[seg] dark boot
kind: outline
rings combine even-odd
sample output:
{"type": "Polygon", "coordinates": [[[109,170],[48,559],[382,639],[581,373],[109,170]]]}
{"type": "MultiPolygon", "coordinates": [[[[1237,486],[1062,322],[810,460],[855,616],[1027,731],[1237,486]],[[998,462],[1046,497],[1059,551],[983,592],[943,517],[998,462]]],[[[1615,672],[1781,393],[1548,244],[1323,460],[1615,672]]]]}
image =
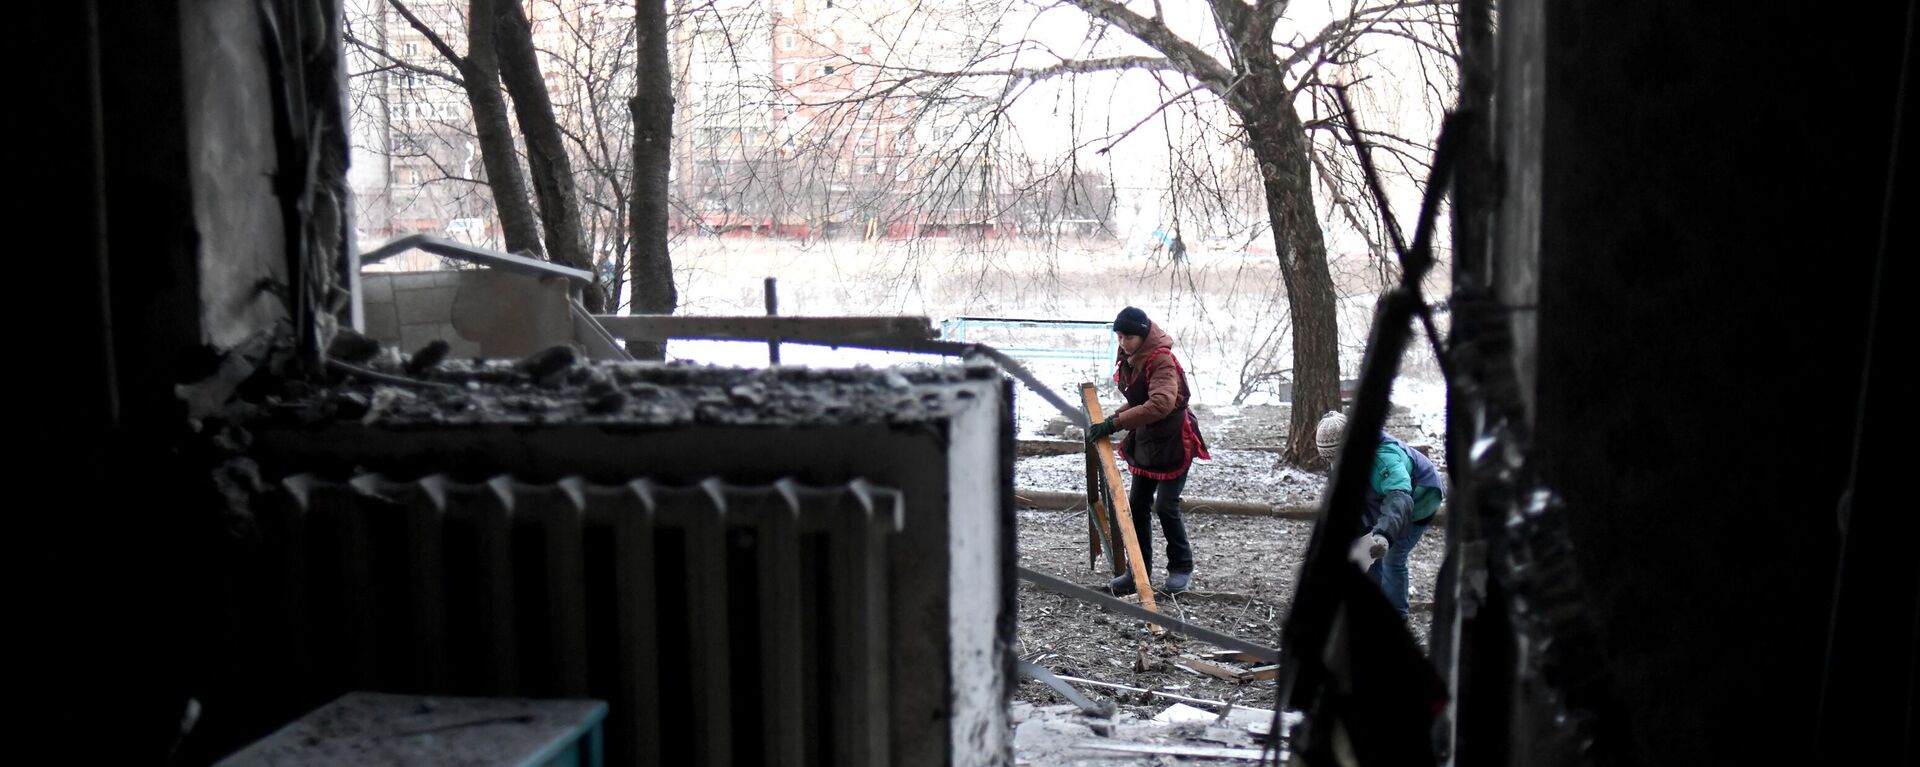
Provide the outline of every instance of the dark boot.
{"type": "Polygon", "coordinates": [[[1169,573],[1164,590],[1171,595],[1185,592],[1190,588],[1192,575],[1190,572],[1169,573]]]}

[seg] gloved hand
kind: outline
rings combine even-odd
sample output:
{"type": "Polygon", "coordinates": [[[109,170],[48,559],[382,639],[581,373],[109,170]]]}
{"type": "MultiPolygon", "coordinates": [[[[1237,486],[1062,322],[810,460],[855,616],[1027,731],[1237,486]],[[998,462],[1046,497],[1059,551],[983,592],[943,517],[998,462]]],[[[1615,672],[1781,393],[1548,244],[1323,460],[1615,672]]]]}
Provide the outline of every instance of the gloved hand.
{"type": "Polygon", "coordinates": [[[1412,497],[1408,492],[1400,490],[1390,490],[1384,496],[1377,519],[1371,523],[1371,532],[1390,539],[1399,536],[1410,521],[1413,511],[1412,497]]]}
{"type": "Polygon", "coordinates": [[[1116,430],[1114,422],[1114,416],[1109,415],[1102,421],[1091,424],[1086,431],[1086,440],[1088,444],[1094,444],[1100,439],[1112,435],[1116,430]]]}
{"type": "Polygon", "coordinates": [[[1354,564],[1363,570],[1370,568],[1374,562],[1385,555],[1389,547],[1389,541],[1384,537],[1376,533],[1370,532],[1356,539],[1350,548],[1349,557],[1354,564]]]}

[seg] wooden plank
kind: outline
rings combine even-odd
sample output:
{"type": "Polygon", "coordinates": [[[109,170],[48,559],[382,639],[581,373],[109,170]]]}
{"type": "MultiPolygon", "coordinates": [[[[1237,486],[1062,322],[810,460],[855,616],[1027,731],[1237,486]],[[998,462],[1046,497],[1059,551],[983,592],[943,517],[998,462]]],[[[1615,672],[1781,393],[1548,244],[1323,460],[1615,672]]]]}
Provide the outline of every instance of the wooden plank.
{"type": "Polygon", "coordinates": [[[1114,529],[1113,521],[1115,512],[1110,494],[1104,492],[1101,497],[1102,503],[1101,512],[1103,520],[1106,524],[1108,536],[1106,542],[1109,558],[1109,577],[1117,576],[1126,571],[1128,564],[1124,556],[1124,548],[1114,529]]]}
{"type": "Polygon", "coordinates": [[[1101,499],[1097,453],[1091,445],[1087,445],[1085,449],[1087,482],[1085,499],[1087,503],[1090,541],[1089,546],[1089,569],[1094,570],[1099,556],[1102,552],[1101,541],[1109,537],[1110,529],[1107,525],[1101,499]]]}
{"type": "Polygon", "coordinates": [[[1187,658],[1176,658],[1171,661],[1174,665],[1224,680],[1237,683],[1244,683],[1249,680],[1246,671],[1229,668],[1199,660],[1187,658]]]}
{"type": "MultiPolygon", "coordinates": [[[[1111,436],[1097,440],[1095,445],[1115,512],[1113,522],[1119,529],[1142,608],[1158,613],[1151,582],[1144,565],[1139,542],[1134,527],[1126,494],[1118,489],[1124,487],[1117,466],[1111,436]]],[[[1097,423],[1105,419],[1095,385],[1091,383],[1082,383],[1081,388],[1089,424],[1097,423]]],[[[1165,630],[1155,624],[1148,624],[1156,635],[1165,630]]]]}
{"type": "Polygon", "coordinates": [[[1046,438],[1044,439],[1016,439],[1016,453],[1017,457],[1052,456],[1088,453],[1088,447],[1083,440],[1070,440],[1046,438]]]}
{"type": "Polygon", "coordinates": [[[1256,681],[1276,679],[1279,669],[1279,665],[1273,664],[1252,668],[1247,671],[1249,681],[1256,681]]]}
{"type": "Polygon", "coordinates": [[[937,334],[927,317],[904,316],[866,317],[731,316],[632,315],[595,315],[595,319],[611,334],[624,340],[657,342],[672,339],[769,340],[822,343],[862,341],[921,341],[936,338],[937,334]]]}
{"type": "MultiPolygon", "coordinates": [[[[766,277],[764,281],[764,292],[766,312],[767,317],[773,317],[778,315],[777,291],[777,281],[775,277],[766,277]]],[[[768,342],[769,354],[769,365],[780,365],[779,338],[770,338],[768,342]]]]}
{"type": "Polygon", "coordinates": [[[1200,657],[1210,661],[1215,661],[1252,664],[1261,662],[1259,658],[1245,652],[1228,650],[1204,653],[1200,657]]]}
{"type": "Polygon", "coordinates": [[[1089,559],[1088,564],[1089,570],[1096,570],[1096,565],[1102,552],[1101,541],[1102,535],[1101,524],[1096,510],[1096,504],[1090,504],[1088,518],[1089,549],[1088,554],[1089,559]]]}

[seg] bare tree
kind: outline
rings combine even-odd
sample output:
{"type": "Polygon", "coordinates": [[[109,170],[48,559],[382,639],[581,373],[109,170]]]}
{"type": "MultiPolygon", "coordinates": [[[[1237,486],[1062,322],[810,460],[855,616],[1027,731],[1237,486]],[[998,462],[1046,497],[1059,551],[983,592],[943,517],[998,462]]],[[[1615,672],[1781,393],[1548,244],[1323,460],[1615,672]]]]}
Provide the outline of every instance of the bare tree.
{"type": "MultiPolygon", "coordinates": [[[[413,51],[393,48],[378,15],[363,19],[360,28],[374,31],[374,39],[353,35],[351,16],[348,43],[361,58],[379,64],[359,76],[401,72],[405,91],[415,78],[451,83],[465,95],[467,110],[436,116],[439,123],[423,131],[410,124],[399,124],[384,148],[389,157],[415,153],[432,160],[440,172],[438,180],[456,186],[484,185],[491,193],[493,213],[498,219],[505,249],[583,269],[599,276],[582,296],[590,312],[607,310],[608,281],[583,233],[580,199],[566,130],[549,97],[529,19],[519,0],[469,0],[462,11],[456,3],[384,1],[449,69],[436,68],[413,51]],[[446,151],[419,150],[424,142],[446,143],[445,136],[465,136],[484,173],[447,167],[446,151]],[[447,34],[465,26],[466,52],[455,51],[447,34]],[[524,134],[525,154],[514,134],[515,117],[524,134]],[[531,170],[531,189],[522,173],[531,170]]],[[[383,101],[391,82],[382,82],[362,92],[376,92],[383,101]]],[[[568,123],[580,125],[577,115],[566,115],[568,123]]]]}
{"type": "MultiPolygon", "coordinates": [[[[1340,343],[1336,291],[1316,200],[1316,176],[1343,221],[1368,240],[1380,273],[1373,284],[1388,284],[1391,275],[1377,227],[1382,214],[1358,188],[1348,149],[1331,129],[1315,140],[1320,129],[1345,128],[1324,105],[1325,72],[1356,71],[1386,40],[1410,44],[1437,99],[1452,88],[1449,0],[1370,0],[1354,3],[1315,33],[1277,40],[1289,3],[1272,0],[1205,0],[1173,9],[1211,21],[1183,37],[1163,3],[1125,3],[1112,0],[1065,0],[1094,21],[1094,36],[1103,40],[1108,29],[1124,32],[1152,53],[1119,52],[1064,56],[1025,38],[976,36],[960,56],[931,61],[845,51],[836,66],[878,72],[866,85],[816,103],[814,122],[828,124],[848,110],[902,96],[915,106],[918,121],[940,125],[939,140],[915,145],[910,175],[917,191],[912,209],[950,211],[956,220],[984,221],[1008,210],[1017,190],[1032,192],[1043,188],[1006,171],[1006,108],[1039,81],[1132,71],[1153,76],[1169,99],[1135,125],[1108,132],[1102,152],[1157,117],[1168,125],[1165,132],[1188,131],[1229,139],[1222,144],[1245,148],[1286,291],[1294,405],[1285,460],[1303,465],[1319,461],[1311,432],[1320,414],[1339,406],[1340,343]],[[1211,116],[1214,109],[1224,110],[1225,122],[1211,116]],[[1315,109],[1303,119],[1302,102],[1315,109]]],[[[1183,217],[1233,220],[1245,201],[1222,184],[1170,184],[1167,255],[1176,262],[1186,251],[1183,217]]],[[[1168,178],[1222,178],[1232,156],[1168,146],[1168,178]]],[[[1385,134],[1377,137],[1408,178],[1424,175],[1426,146],[1385,134]]],[[[845,140],[832,130],[815,132],[821,146],[845,140]]],[[[914,5],[909,14],[933,14],[926,6],[914,5]]]]}
{"type": "MultiPolygon", "coordinates": [[[[1295,402],[1289,459],[1310,463],[1312,419],[1336,405],[1340,358],[1336,298],[1390,282],[1393,276],[1372,195],[1361,193],[1337,112],[1326,107],[1330,73],[1369,99],[1369,60],[1394,43],[1413,49],[1432,99],[1443,100],[1452,87],[1447,0],[1358,0],[1316,32],[1282,32],[1287,3],[1210,0],[1150,9],[1106,0],[1067,0],[1093,24],[1082,48],[1061,55],[1030,38],[1021,20],[1051,7],[1015,0],[996,6],[915,2],[885,7],[748,0],[635,1],[631,19],[612,19],[602,4],[533,0],[551,10],[528,19],[515,0],[474,0],[500,5],[493,36],[507,71],[536,51],[522,31],[558,24],[572,40],[539,53],[555,79],[548,131],[506,70],[528,149],[549,252],[566,217],[552,158],[570,154],[579,245],[605,281],[609,311],[674,312],[679,302],[669,250],[678,231],[716,233],[743,226],[770,236],[947,238],[952,243],[976,242],[984,265],[999,237],[1109,234],[1120,198],[1106,170],[1089,164],[1154,120],[1169,142],[1160,199],[1166,238],[1154,251],[1177,270],[1192,237],[1204,237],[1212,248],[1264,252],[1254,238],[1271,241],[1286,296],[1286,331],[1256,350],[1262,362],[1245,372],[1261,386],[1280,373],[1292,376],[1295,402]],[[1030,153],[1010,108],[1042,83],[1063,83],[1073,91],[1057,98],[1074,133],[1071,150],[1030,153]],[[1122,76],[1152,78],[1164,101],[1136,123],[1118,125],[1077,83],[1122,76]],[[1319,208],[1366,243],[1368,273],[1331,275],[1319,208]],[[1109,122],[1086,136],[1080,130],[1089,113],[1109,122]],[[1283,349],[1291,365],[1265,359],[1283,349]]],[[[1387,123],[1367,120],[1386,172],[1422,178],[1427,148],[1387,123]]],[[[891,264],[906,281],[928,266],[910,245],[891,264]]],[[[453,80],[467,87],[473,62],[454,58],[453,80]]]]}
{"type": "MultiPolygon", "coordinates": [[[[482,2],[495,2],[494,41],[498,51],[500,75],[511,95],[518,122],[524,134],[528,166],[544,232],[548,255],[555,262],[594,273],[594,262],[582,238],[580,209],[572,164],[539,63],[533,41],[531,25],[519,0],[475,0],[474,13],[482,13],[482,2]]],[[[583,302],[588,312],[603,313],[606,306],[606,292],[597,277],[584,292],[583,302]]]]}
{"type": "Polygon", "coordinates": [[[1222,100],[1236,117],[1259,168],[1277,254],[1287,291],[1293,337],[1293,402],[1285,460],[1302,465],[1319,462],[1312,428],[1322,412],[1339,407],[1338,334],[1334,291],[1312,187],[1312,143],[1297,110],[1288,62],[1323,55],[1326,45],[1351,39],[1351,30],[1415,3],[1394,3],[1361,8],[1329,28],[1321,40],[1304,45],[1285,58],[1275,44],[1275,28],[1288,3],[1267,0],[1251,4],[1238,0],[1208,0],[1207,4],[1226,54],[1218,57],[1175,33],[1158,11],[1152,17],[1112,0],[1067,0],[1092,17],[1117,27],[1158,52],[1162,59],[1144,65],[1179,73],[1222,100]]]}
{"type": "Polygon", "coordinates": [[[609,3],[582,4],[574,0],[543,0],[537,6],[545,23],[559,28],[562,39],[554,49],[544,51],[557,68],[547,79],[554,95],[554,111],[572,158],[579,205],[582,241],[604,287],[607,313],[623,311],[629,258],[632,130],[627,101],[634,89],[635,31],[631,14],[621,12],[625,7],[609,3]]]}
{"type": "MultiPolygon", "coordinates": [[[[668,59],[668,27],[665,0],[636,0],[634,26],[639,58],[635,92],[629,103],[633,129],[633,169],[631,259],[630,263],[634,310],[645,313],[671,314],[679,303],[668,246],[669,192],[674,104],[672,74],[668,59]]],[[[630,349],[638,358],[663,359],[664,344],[634,344],[630,349]]]]}
{"type": "Polygon", "coordinates": [[[451,47],[438,32],[401,0],[387,1],[459,74],[458,83],[467,94],[487,186],[491,189],[508,251],[544,257],[536,217],[520,170],[506,100],[501,88],[499,61],[494,41],[495,0],[470,0],[466,21],[468,50],[464,56],[451,47]]]}

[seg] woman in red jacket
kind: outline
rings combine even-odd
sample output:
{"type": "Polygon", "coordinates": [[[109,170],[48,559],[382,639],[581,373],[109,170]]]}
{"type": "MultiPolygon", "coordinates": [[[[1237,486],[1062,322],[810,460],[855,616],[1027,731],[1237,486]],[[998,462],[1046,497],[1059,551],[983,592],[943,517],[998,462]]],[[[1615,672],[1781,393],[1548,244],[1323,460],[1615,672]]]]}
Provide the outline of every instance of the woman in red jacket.
{"type": "MultiPolygon", "coordinates": [[[[1132,477],[1128,499],[1145,569],[1151,570],[1152,558],[1150,508],[1160,521],[1165,538],[1168,576],[1164,591],[1177,594],[1190,588],[1194,563],[1181,512],[1180,497],[1192,460],[1211,458],[1188,407],[1190,392],[1184,372],[1172,351],[1173,339],[1140,309],[1128,306],[1119,313],[1113,324],[1120,348],[1115,379],[1127,403],[1087,430],[1090,442],[1123,430],[1127,432],[1118,447],[1132,477]]],[[[1108,586],[1114,594],[1129,594],[1136,590],[1131,573],[1114,578],[1108,586]]]]}

